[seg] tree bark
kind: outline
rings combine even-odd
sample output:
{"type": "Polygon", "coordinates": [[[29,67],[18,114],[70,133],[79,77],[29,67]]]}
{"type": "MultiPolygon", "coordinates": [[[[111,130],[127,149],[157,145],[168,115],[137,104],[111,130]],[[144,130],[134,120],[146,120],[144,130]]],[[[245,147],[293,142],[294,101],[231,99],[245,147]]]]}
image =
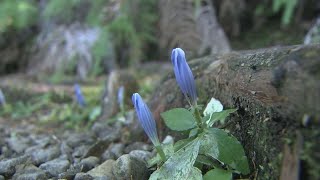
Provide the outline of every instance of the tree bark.
{"type": "MultiPolygon", "coordinates": [[[[260,179],[289,179],[301,177],[309,179],[319,179],[320,165],[320,131],[319,127],[320,123],[320,45],[304,46],[275,47],[267,49],[233,52],[219,56],[210,56],[193,60],[189,63],[195,76],[199,99],[198,103],[204,105],[213,97],[220,100],[225,108],[236,108],[239,110],[229,118],[225,126],[244,146],[251,168],[251,178],[256,176],[260,179]]],[[[175,81],[173,72],[164,78],[157,91],[153,94],[150,104],[156,118],[161,135],[170,132],[164,126],[160,116],[161,112],[176,107],[185,107],[187,103],[175,81]]]]}

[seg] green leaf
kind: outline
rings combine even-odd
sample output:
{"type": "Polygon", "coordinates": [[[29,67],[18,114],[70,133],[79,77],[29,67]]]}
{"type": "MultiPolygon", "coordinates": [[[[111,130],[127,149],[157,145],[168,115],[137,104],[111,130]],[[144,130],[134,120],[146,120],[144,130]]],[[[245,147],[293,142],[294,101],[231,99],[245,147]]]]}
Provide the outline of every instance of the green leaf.
{"type": "Polygon", "coordinates": [[[177,108],[161,113],[162,118],[164,119],[165,123],[171,130],[182,131],[190,129],[195,127],[196,126],[196,122],[191,112],[183,108],[177,108]]]}
{"type": "Polygon", "coordinates": [[[95,106],[97,107],[94,107],[90,113],[89,118],[90,121],[94,120],[98,118],[99,115],[100,117],[101,111],[102,111],[100,106],[95,106]]]}
{"type": "Polygon", "coordinates": [[[187,138],[189,139],[184,139],[177,141],[174,145],[174,152],[178,151],[180,149],[185,146],[193,140],[192,138],[187,138]]]}
{"type": "Polygon", "coordinates": [[[222,165],[218,162],[220,161],[215,160],[211,157],[210,157],[203,155],[199,154],[196,160],[196,162],[203,164],[212,168],[212,167],[217,168],[215,167],[219,167],[222,165]]]}
{"type": "Polygon", "coordinates": [[[207,105],[203,113],[204,115],[205,116],[210,115],[216,112],[221,112],[223,110],[223,106],[220,101],[214,98],[211,98],[210,102],[207,105]]]}
{"type": "Polygon", "coordinates": [[[203,180],[231,180],[232,178],[232,172],[230,171],[225,170],[217,168],[215,169],[213,169],[209,171],[203,176],[203,180]]]}
{"type": "MultiPolygon", "coordinates": [[[[166,156],[167,157],[171,157],[173,154],[175,149],[174,148],[173,143],[169,143],[167,144],[162,144],[162,147],[164,152],[166,156]]],[[[148,161],[148,167],[151,167],[157,164],[159,164],[163,161],[162,160],[159,154],[157,152],[157,155],[151,159],[149,160],[148,161]]]]}
{"type": "Polygon", "coordinates": [[[220,129],[215,128],[211,128],[206,131],[206,133],[202,136],[201,140],[200,153],[211,157],[218,160],[219,161],[224,164],[226,164],[235,170],[245,175],[249,173],[250,172],[247,158],[245,155],[244,150],[242,146],[238,140],[233,136],[228,134],[224,131],[220,129]]]}
{"type": "Polygon", "coordinates": [[[199,151],[200,142],[199,139],[195,139],[192,141],[186,146],[182,148],[173,154],[159,169],[152,173],[152,174],[149,179],[150,180],[165,179],[185,179],[200,180],[202,179],[201,174],[201,172],[193,167],[194,164],[199,151]]]}
{"type": "Polygon", "coordinates": [[[189,138],[192,137],[196,136],[198,132],[199,129],[197,128],[193,128],[195,129],[190,130],[189,134],[189,138]]]}
{"type": "Polygon", "coordinates": [[[238,110],[236,109],[229,109],[225,110],[222,110],[224,111],[214,113],[210,116],[209,120],[206,121],[206,122],[210,128],[215,122],[220,121],[221,124],[224,124],[225,122],[226,117],[228,117],[230,113],[232,113],[238,110]]]}

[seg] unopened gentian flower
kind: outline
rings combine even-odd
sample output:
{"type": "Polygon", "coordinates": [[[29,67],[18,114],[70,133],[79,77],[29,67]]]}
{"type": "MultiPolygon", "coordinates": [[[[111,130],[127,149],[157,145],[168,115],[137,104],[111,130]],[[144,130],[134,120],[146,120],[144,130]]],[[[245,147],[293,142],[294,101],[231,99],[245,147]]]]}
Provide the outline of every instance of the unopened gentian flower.
{"type": "Polygon", "coordinates": [[[74,91],[76,99],[80,107],[84,107],[86,104],[84,97],[82,94],[81,89],[79,84],[75,84],[74,87],[74,91]]]}
{"type": "Polygon", "coordinates": [[[132,97],[132,101],[134,106],[140,123],[142,127],[146,133],[149,138],[155,146],[159,146],[160,144],[158,137],[156,128],[156,124],[151,112],[150,111],[148,107],[145,103],[141,97],[138,93],[134,93],[132,97]]]}
{"type": "Polygon", "coordinates": [[[185,56],[185,52],[180,48],[174,48],[172,52],[171,57],[172,63],[174,67],[174,71],[177,82],[180,88],[183,93],[187,98],[188,99],[190,98],[192,104],[195,105],[197,100],[197,95],[194,77],[190,68],[188,64],[187,63],[185,56]]]}
{"type": "Polygon", "coordinates": [[[5,105],[6,103],[5,97],[1,89],[0,90],[0,105],[5,105]]]}

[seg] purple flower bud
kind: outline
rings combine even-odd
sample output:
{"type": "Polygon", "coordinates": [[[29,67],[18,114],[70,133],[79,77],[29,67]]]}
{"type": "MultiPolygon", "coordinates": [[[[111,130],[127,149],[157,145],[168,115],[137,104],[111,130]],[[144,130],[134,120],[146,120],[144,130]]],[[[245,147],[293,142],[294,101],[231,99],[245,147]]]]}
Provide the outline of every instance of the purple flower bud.
{"type": "Polygon", "coordinates": [[[150,111],[148,107],[144,102],[140,95],[138,93],[134,93],[132,97],[132,101],[134,106],[140,123],[147,135],[154,145],[157,146],[160,144],[158,137],[156,128],[156,124],[151,112],[150,111]]]}
{"type": "Polygon", "coordinates": [[[84,107],[86,105],[84,97],[82,94],[81,89],[79,84],[75,84],[74,87],[74,91],[76,99],[80,107],[84,107]]]}
{"type": "Polygon", "coordinates": [[[0,105],[5,105],[6,103],[5,97],[1,89],[0,90],[0,105]]]}
{"type": "Polygon", "coordinates": [[[194,77],[190,68],[186,60],[184,51],[180,48],[177,48],[173,49],[171,57],[172,63],[174,67],[174,71],[177,82],[180,88],[184,95],[190,98],[192,103],[196,103],[197,99],[197,94],[196,90],[194,77]]]}

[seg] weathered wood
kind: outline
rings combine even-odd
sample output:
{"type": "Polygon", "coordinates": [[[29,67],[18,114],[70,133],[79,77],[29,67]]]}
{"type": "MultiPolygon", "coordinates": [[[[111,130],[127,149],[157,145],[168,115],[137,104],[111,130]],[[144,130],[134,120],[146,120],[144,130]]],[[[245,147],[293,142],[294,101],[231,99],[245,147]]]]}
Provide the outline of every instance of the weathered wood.
{"type": "MultiPolygon", "coordinates": [[[[219,56],[211,56],[193,60],[190,65],[196,78],[199,100],[200,104],[206,104],[210,97],[214,97],[220,100],[226,108],[238,108],[237,112],[227,121],[226,128],[241,141],[250,160],[252,174],[257,174],[260,179],[279,179],[281,170],[289,167],[281,167],[282,152],[284,146],[296,141],[297,133],[302,135],[302,150],[295,149],[295,152],[302,152],[297,159],[304,160],[296,163],[302,163],[304,168],[299,168],[303,175],[311,179],[320,177],[320,159],[319,152],[320,132],[319,128],[320,120],[320,44],[311,46],[272,47],[268,49],[234,52],[219,56]]],[[[188,105],[176,84],[173,73],[165,77],[158,89],[154,94],[150,104],[158,123],[161,133],[167,132],[158,114],[173,107],[183,107],[188,105]]],[[[297,170],[291,169],[292,173],[300,174],[297,170]]],[[[295,155],[286,155],[286,157],[295,157],[295,155]]],[[[281,178],[286,179],[282,174],[281,178]]]]}

